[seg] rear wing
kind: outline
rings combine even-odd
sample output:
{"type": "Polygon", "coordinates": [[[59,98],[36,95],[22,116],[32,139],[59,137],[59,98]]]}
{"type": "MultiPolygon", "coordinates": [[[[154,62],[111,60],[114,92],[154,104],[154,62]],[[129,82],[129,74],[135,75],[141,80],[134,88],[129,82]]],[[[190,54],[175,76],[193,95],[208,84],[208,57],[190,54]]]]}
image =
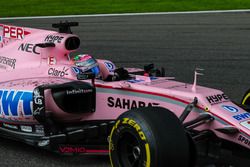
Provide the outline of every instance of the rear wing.
{"type": "Polygon", "coordinates": [[[63,23],[53,24],[53,27],[59,29],[59,32],[55,31],[47,30],[35,29],[33,28],[21,27],[10,25],[0,24],[0,49],[8,46],[13,43],[16,43],[12,46],[19,45],[17,46],[17,50],[22,51],[32,52],[32,47],[36,47],[37,46],[43,48],[44,56],[46,57],[50,55],[51,54],[58,55],[62,55],[67,54],[79,48],[80,44],[80,40],[77,36],[72,34],[72,32],[70,28],[72,26],[76,26],[79,24],[76,22],[67,22],[63,23]],[[49,46],[49,48],[54,47],[54,49],[53,50],[49,49],[45,49],[48,48],[49,46]]]}

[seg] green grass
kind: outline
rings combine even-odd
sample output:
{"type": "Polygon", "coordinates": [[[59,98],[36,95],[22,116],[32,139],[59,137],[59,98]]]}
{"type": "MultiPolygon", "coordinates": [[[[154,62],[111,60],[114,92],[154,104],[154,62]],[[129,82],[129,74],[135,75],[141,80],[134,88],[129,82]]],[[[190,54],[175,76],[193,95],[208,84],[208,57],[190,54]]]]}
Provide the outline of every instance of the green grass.
{"type": "Polygon", "coordinates": [[[178,11],[184,11],[207,10],[235,9],[250,9],[250,0],[1,0],[0,17],[21,16],[57,15],[80,14],[90,14],[113,13],[117,13],[140,12],[155,12],[178,11]]]}

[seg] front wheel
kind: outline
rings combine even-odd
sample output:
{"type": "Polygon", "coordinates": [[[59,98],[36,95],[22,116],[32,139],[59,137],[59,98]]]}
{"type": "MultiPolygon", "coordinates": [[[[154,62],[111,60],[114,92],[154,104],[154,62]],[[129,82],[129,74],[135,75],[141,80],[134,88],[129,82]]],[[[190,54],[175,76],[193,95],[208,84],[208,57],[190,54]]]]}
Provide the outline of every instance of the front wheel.
{"type": "Polygon", "coordinates": [[[188,137],[183,128],[178,118],[173,113],[166,109],[159,107],[149,107],[143,108],[133,109],[129,111],[122,114],[117,120],[111,132],[109,145],[110,153],[111,167],[167,167],[190,167],[193,162],[190,162],[192,158],[191,154],[191,150],[188,137]]]}
{"type": "Polygon", "coordinates": [[[250,89],[247,91],[246,91],[242,99],[241,103],[241,107],[247,111],[250,112],[250,89]]]}
{"type": "Polygon", "coordinates": [[[247,91],[246,91],[242,99],[241,104],[246,105],[250,105],[250,89],[247,91]]]}

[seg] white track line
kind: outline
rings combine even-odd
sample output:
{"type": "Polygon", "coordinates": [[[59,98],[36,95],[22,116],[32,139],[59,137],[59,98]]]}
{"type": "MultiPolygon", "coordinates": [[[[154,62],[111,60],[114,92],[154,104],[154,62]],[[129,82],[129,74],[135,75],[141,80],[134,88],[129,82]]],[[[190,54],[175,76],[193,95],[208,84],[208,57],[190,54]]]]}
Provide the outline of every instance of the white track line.
{"type": "Polygon", "coordinates": [[[122,16],[134,16],[153,15],[167,15],[186,14],[207,14],[226,13],[239,13],[250,12],[250,9],[241,9],[239,10],[220,10],[202,11],[193,11],[175,12],[161,12],[143,13],[131,13],[113,14],[96,14],[78,15],[70,15],[52,16],[43,16],[25,17],[12,17],[0,18],[0,20],[18,20],[37,19],[45,19],[64,18],[70,18],[89,17],[103,17],[122,16]]]}

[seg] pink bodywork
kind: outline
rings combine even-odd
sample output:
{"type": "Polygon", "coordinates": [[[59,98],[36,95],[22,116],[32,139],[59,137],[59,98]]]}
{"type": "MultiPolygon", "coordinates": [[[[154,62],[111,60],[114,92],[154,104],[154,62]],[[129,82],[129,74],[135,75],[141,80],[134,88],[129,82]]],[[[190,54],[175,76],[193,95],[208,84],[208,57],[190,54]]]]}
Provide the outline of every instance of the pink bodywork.
{"type": "MultiPolygon", "coordinates": [[[[163,77],[151,78],[143,76],[136,76],[131,80],[107,82],[95,79],[96,95],[96,110],[94,113],[82,114],[71,114],[63,112],[55,103],[51,95],[49,89],[46,93],[46,110],[53,113],[58,120],[65,121],[106,120],[114,120],[122,113],[134,107],[153,106],[162,106],[172,111],[178,116],[182,113],[185,107],[197,97],[198,99],[198,106],[192,111],[187,120],[193,119],[197,117],[201,114],[211,114],[215,120],[199,127],[198,130],[211,129],[218,137],[232,141],[250,149],[250,116],[241,108],[230,101],[221,91],[196,85],[195,91],[192,84],[189,84],[175,81],[171,78],[163,77]],[[225,127],[235,127],[241,131],[235,135],[229,135],[220,132],[214,129],[225,127]]],[[[10,26],[0,24],[0,69],[1,75],[0,90],[32,92],[35,87],[45,84],[58,84],[77,80],[76,75],[72,69],[72,64],[68,56],[71,51],[66,50],[64,44],[68,38],[76,35],[60,33],[52,31],[10,26]],[[56,47],[40,48],[34,44],[52,42],[56,45],[56,47]]],[[[1,96],[0,103],[0,121],[12,124],[37,124],[38,122],[34,119],[32,114],[25,114],[22,99],[18,103],[18,116],[12,115],[10,111],[7,115],[3,111],[3,100],[1,96]]],[[[98,60],[100,67],[104,67],[103,63],[108,60],[98,60]]],[[[136,71],[139,69],[127,68],[128,71],[136,71]]],[[[102,75],[106,75],[105,70],[101,68],[102,75]]],[[[81,82],[92,82],[89,80],[85,80],[81,82]]],[[[29,103],[32,111],[32,102],[29,103]]]]}

